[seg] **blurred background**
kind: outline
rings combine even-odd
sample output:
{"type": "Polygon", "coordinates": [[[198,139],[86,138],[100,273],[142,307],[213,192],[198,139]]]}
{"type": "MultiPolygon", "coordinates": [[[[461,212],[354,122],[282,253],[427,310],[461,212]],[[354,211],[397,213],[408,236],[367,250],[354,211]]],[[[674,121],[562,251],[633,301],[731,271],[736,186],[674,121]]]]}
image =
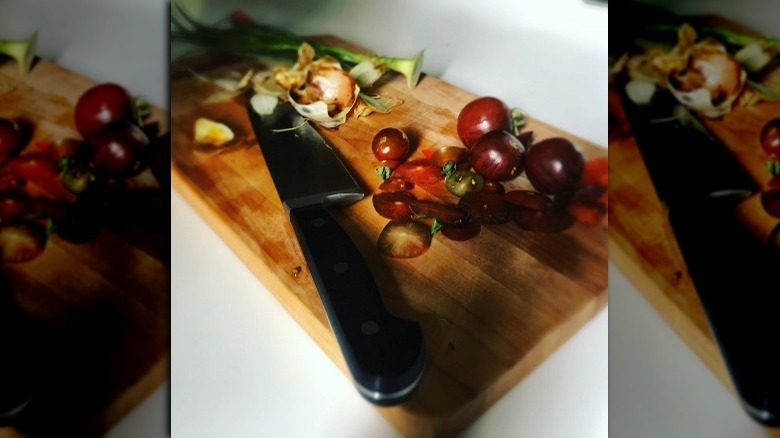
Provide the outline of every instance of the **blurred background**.
{"type": "MultiPolygon", "coordinates": [[[[609,436],[653,437],[664,436],[697,437],[765,437],[769,432],[746,415],[737,397],[730,392],[650,304],[639,291],[614,264],[610,263],[609,271],[610,285],[609,400],[609,436]]],[[[638,3],[656,6],[674,14],[685,15],[715,14],[775,38],[779,37],[776,18],[780,13],[780,8],[776,3],[757,0],[738,2],[715,0],[691,0],[683,2],[668,0],[639,0],[638,3]]]]}

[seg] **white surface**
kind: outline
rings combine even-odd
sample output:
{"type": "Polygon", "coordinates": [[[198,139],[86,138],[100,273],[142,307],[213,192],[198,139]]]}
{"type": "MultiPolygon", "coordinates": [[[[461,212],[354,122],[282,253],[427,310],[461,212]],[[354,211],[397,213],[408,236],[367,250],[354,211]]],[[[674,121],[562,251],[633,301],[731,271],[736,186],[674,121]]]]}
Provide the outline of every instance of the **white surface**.
{"type": "MultiPolygon", "coordinates": [[[[350,382],[179,196],[173,191],[172,390],[172,429],[175,436],[312,436],[381,437],[398,435],[379,413],[359,396],[350,382]]],[[[284,26],[299,34],[336,34],[386,54],[408,56],[426,47],[425,71],[479,94],[493,94],[541,119],[605,146],[607,129],[605,65],[606,61],[607,9],[574,0],[539,1],[482,1],[478,3],[434,1],[358,2],[225,1],[209,7],[198,1],[185,2],[193,13],[202,14],[213,22],[238,6],[266,22],[284,26]]],[[[607,433],[607,311],[603,312],[466,431],[467,436],[605,437],[607,433]]]]}

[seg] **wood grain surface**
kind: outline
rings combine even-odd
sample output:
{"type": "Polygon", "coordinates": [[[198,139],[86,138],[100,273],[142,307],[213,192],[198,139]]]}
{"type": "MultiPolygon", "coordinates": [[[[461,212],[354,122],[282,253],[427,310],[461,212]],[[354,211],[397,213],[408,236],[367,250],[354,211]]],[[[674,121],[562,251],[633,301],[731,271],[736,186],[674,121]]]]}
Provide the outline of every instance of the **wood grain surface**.
{"type": "MultiPolygon", "coordinates": [[[[400,406],[377,409],[405,436],[451,435],[465,428],[607,304],[607,225],[591,226],[577,225],[561,234],[527,232],[512,223],[485,227],[476,239],[459,243],[436,236],[430,249],[419,258],[408,260],[383,258],[375,248],[377,236],[387,221],[375,212],[370,199],[380,182],[373,170],[377,164],[369,146],[375,133],[388,125],[403,129],[409,136],[417,159],[423,150],[444,145],[459,145],[455,124],[459,110],[476,96],[436,78],[424,76],[415,90],[408,89],[404,78],[391,74],[373,91],[405,100],[403,104],[388,114],[374,114],[366,118],[351,118],[336,130],[318,129],[345,161],[370,196],[334,214],[360,249],[376,277],[384,302],[393,314],[421,322],[429,359],[420,386],[411,399],[400,406]]],[[[347,370],[299,248],[249,124],[244,96],[212,105],[202,101],[215,91],[215,86],[178,73],[195,64],[201,73],[218,76],[229,71],[243,72],[250,67],[267,68],[248,61],[237,61],[229,65],[204,63],[202,57],[183,60],[172,68],[173,185],[274,295],[343,372],[347,370]],[[207,152],[193,144],[193,122],[200,116],[227,123],[242,139],[224,150],[207,152]]],[[[533,119],[527,125],[539,139],[564,135],[577,143],[587,157],[606,155],[606,150],[533,119]]],[[[457,202],[442,184],[413,189],[418,197],[457,202]]],[[[531,187],[522,176],[511,183],[511,187],[531,187]]]]}
{"type": "MultiPolygon", "coordinates": [[[[728,371],[709,327],[707,319],[666,216],[666,211],[658,198],[625,115],[619,92],[614,84],[609,85],[609,198],[609,257],[723,384],[736,396],[728,371]]],[[[765,101],[748,107],[736,105],[730,113],[719,119],[698,118],[715,137],[721,140],[751,176],[759,187],[765,187],[771,177],[763,165],[769,158],[760,146],[759,134],[764,124],[771,119],[780,116],[780,102],[765,101]]],[[[738,210],[739,219],[765,243],[780,221],[764,212],[756,195],[742,202],[738,210]]],[[[780,69],[776,69],[764,79],[780,84],[780,69]]],[[[731,26],[730,22],[714,17],[704,17],[711,22],[731,26]]],[[[774,434],[778,431],[767,430],[774,434]]]]}
{"type": "MultiPolygon", "coordinates": [[[[2,360],[24,360],[28,362],[33,380],[33,401],[15,428],[0,428],[0,436],[97,436],[102,434],[164,381],[168,373],[170,255],[169,203],[167,190],[162,190],[148,170],[129,181],[133,195],[139,195],[138,212],[145,216],[142,222],[105,225],[96,239],[86,243],[68,243],[54,234],[48,239],[43,253],[31,262],[0,264],[0,292],[10,291],[29,324],[12,335],[23,337],[31,348],[29,357],[3,357],[2,360]]],[[[35,143],[69,137],[80,138],[74,126],[73,109],[78,97],[96,82],[47,61],[39,59],[27,75],[20,76],[15,62],[0,63],[0,116],[20,120],[32,128],[32,137],[24,152],[36,149],[35,143]]],[[[153,107],[151,120],[160,121],[162,132],[168,129],[168,115],[163,111],[153,107]]]]}

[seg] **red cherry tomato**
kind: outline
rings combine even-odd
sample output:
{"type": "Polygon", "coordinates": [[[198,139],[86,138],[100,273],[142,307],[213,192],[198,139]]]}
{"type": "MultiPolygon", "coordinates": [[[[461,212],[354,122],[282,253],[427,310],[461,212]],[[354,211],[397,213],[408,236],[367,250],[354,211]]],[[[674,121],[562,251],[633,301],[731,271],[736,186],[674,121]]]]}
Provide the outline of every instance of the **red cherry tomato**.
{"type": "Polygon", "coordinates": [[[126,121],[119,121],[103,127],[96,133],[92,144],[95,149],[92,161],[98,169],[110,175],[129,176],[138,173],[143,167],[144,149],[149,145],[149,139],[143,131],[134,124],[126,121]]]}
{"type": "Polygon", "coordinates": [[[381,130],[375,135],[372,141],[372,151],[378,161],[395,161],[400,162],[406,159],[410,150],[410,146],[408,136],[401,130],[393,127],[389,127],[381,130]]]}
{"type": "Polygon", "coordinates": [[[90,140],[103,126],[116,121],[133,119],[133,101],[126,89],[119,85],[111,83],[104,83],[95,86],[83,93],[77,102],[75,109],[74,120],[77,129],[84,139],[90,140]]]}
{"type": "Polygon", "coordinates": [[[776,118],[766,123],[760,134],[760,141],[763,148],[767,154],[775,158],[780,158],[780,118],[776,118]]]}
{"type": "Polygon", "coordinates": [[[19,125],[13,120],[5,118],[0,118],[0,163],[5,162],[22,148],[23,134],[19,125]]]}
{"type": "Polygon", "coordinates": [[[470,161],[471,166],[476,173],[482,175],[485,179],[497,181],[505,181],[514,178],[522,169],[523,159],[525,155],[525,148],[516,137],[505,131],[492,131],[480,137],[472,147],[470,161]]]}
{"type": "Polygon", "coordinates": [[[569,140],[562,138],[549,138],[534,144],[527,153],[525,159],[525,173],[529,180],[536,190],[549,195],[554,195],[573,190],[580,180],[584,165],[584,159],[580,151],[569,140]]]}
{"type": "Polygon", "coordinates": [[[513,128],[513,124],[511,112],[508,106],[500,100],[494,97],[487,96],[476,99],[467,104],[460,112],[457,121],[457,131],[460,138],[466,147],[471,148],[481,136],[491,131],[500,130],[512,132],[513,128]]]}

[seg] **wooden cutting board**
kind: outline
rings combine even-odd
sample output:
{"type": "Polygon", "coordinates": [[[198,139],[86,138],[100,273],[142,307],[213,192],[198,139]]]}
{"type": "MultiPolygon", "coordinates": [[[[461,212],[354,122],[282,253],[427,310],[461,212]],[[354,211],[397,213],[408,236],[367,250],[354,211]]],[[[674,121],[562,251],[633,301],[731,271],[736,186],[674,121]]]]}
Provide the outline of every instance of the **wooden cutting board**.
{"type": "MultiPolygon", "coordinates": [[[[377,278],[382,297],[392,314],[421,322],[429,359],[419,389],[406,404],[379,410],[405,436],[451,435],[464,429],[607,304],[607,226],[575,226],[563,233],[549,234],[524,231],[513,223],[484,228],[476,239],[459,243],[436,236],[430,249],[421,257],[409,260],[383,258],[376,250],[376,239],[387,221],[375,212],[370,199],[380,182],[373,170],[376,164],[370,149],[370,141],[379,129],[392,125],[406,131],[415,150],[413,158],[423,157],[421,151],[435,146],[460,144],[456,132],[456,115],[475,95],[431,76],[424,76],[412,92],[402,77],[390,74],[375,91],[379,94],[401,98],[405,102],[390,113],[350,119],[336,130],[319,129],[323,136],[345,160],[370,196],[336,213],[336,218],[360,248],[377,278]]],[[[348,372],[304,261],[249,124],[244,96],[216,104],[202,103],[216,88],[182,72],[193,65],[196,71],[218,77],[229,71],[245,72],[249,67],[260,67],[251,62],[202,57],[183,60],[172,67],[173,185],[274,295],[343,372],[348,372]],[[228,124],[243,138],[237,145],[218,152],[206,153],[193,145],[193,124],[197,117],[207,117],[228,124]]],[[[562,135],[575,141],[588,157],[606,154],[606,150],[533,119],[527,125],[539,139],[562,135]]],[[[456,202],[441,184],[426,189],[415,187],[417,196],[456,202]]],[[[523,177],[512,183],[514,187],[531,187],[523,177]]]]}
{"type": "MultiPolygon", "coordinates": [[[[48,239],[43,253],[31,262],[0,265],[0,292],[10,290],[30,324],[27,330],[11,336],[24,336],[34,351],[31,365],[36,387],[33,401],[17,428],[0,428],[0,436],[100,436],[164,381],[168,373],[170,250],[168,196],[148,170],[131,180],[130,185],[147,196],[140,206],[161,219],[155,226],[142,228],[134,225],[104,227],[94,241],[79,244],[69,243],[54,235],[48,239]]],[[[20,76],[16,62],[0,63],[0,116],[22,120],[33,128],[32,138],[25,151],[36,149],[35,143],[69,137],[80,138],[73,124],[73,108],[79,96],[96,82],[48,61],[38,60],[28,75],[20,76]]],[[[163,132],[167,131],[168,117],[164,111],[153,107],[151,120],[159,121],[163,132]]],[[[2,360],[19,359],[4,356],[2,360]]]]}
{"type": "MultiPolygon", "coordinates": [[[[709,327],[707,318],[690,277],[663,207],[655,191],[626,117],[616,84],[610,84],[609,97],[609,198],[609,257],[725,386],[736,395],[731,379],[709,327]]],[[[719,119],[699,118],[709,131],[721,140],[753,178],[759,187],[765,187],[771,177],[763,166],[768,157],[760,146],[759,132],[767,121],[780,116],[780,102],[764,102],[748,107],[736,105],[730,113],[719,119]]],[[[764,212],[756,196],[743,202],[740,208],[747,218],[743,222],[755,231],[756,237],[764,239],[780,222],[764,212]]],[[[765,80],[780,84],[780,69],[775,69],[765,80]]],[[[715,17],[706,17],[711,22],[730,27],[730,23],[715,17]]]]}

